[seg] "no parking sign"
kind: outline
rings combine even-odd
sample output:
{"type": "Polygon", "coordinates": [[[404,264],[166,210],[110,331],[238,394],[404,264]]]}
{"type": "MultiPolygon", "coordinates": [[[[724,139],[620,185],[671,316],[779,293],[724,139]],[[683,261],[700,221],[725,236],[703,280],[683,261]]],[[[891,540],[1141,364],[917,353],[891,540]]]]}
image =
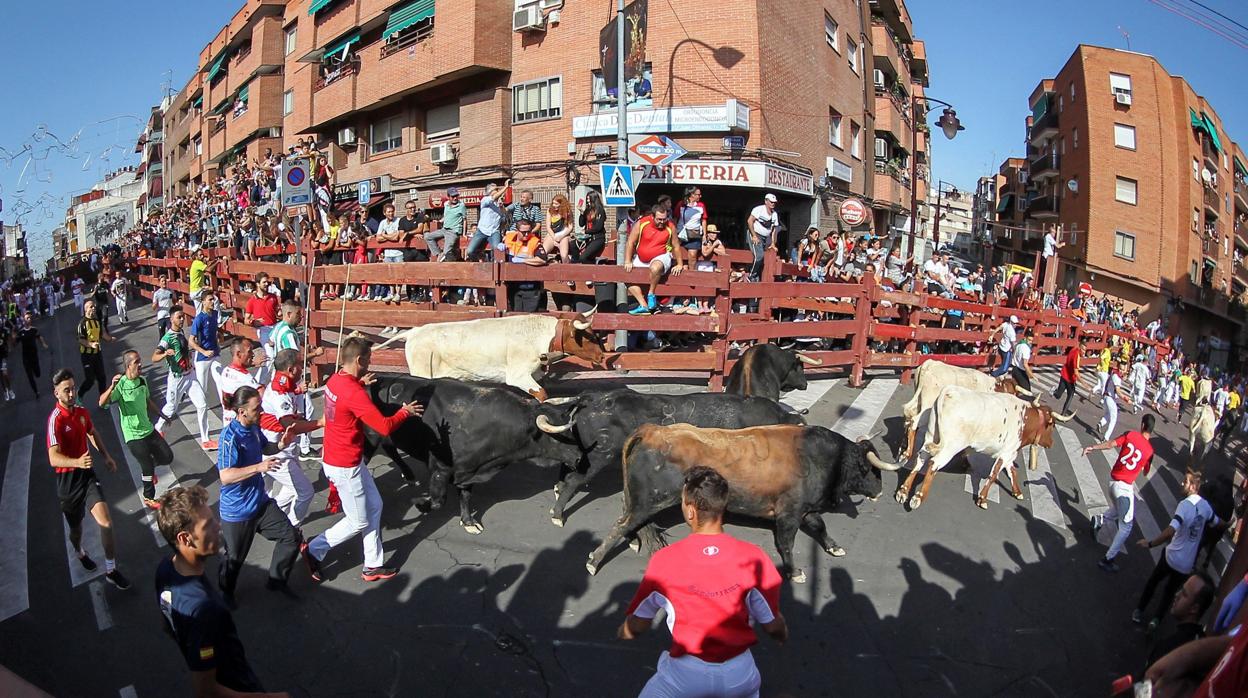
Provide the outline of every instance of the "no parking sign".
{"type": "Polygon", "coordinates": [[[282,168],[281,205],[284,207],[310,204],[312,199],[311,180],[309,173],[310,162],[308,158],[291,158],[284,161],[282,168]]]}

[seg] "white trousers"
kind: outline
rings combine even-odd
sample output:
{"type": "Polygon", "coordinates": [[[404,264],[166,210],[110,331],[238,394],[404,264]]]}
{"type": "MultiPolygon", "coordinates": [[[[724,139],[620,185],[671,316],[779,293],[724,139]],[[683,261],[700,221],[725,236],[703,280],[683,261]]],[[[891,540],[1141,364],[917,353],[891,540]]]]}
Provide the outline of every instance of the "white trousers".
{"type": "Polygon", "coordinates": [[[1144,401],[1147,387],[1147,383],[1140,383],[1134,386],[1133,397],[1133,404],[1137,412],[1144,401]]]}
{"type": "Polygon", "coordinates": [[[1122,552],[1133,527],[1135,494],[1133,485],[1114,480],[1110,484],[1110,492],[1111,500],[1109,509],[1103,514],[1098,515],[1096,525],[1108,535],[1113,535],[1112,541],[1105,557],[1110,560],[1122,552]]]}
{"type": "Polygon", "coordinates": [[[203,387],[199,382],[195,373],[188,372],[179,377],[169,374],[166,386],[166,402],[161,411],[161,416],[154,426],[157,431],[163,431],[166,422],[175,418],[181,405],[183,398],[188,396],[196,409],[201,441],[208,441],[208,414],[203,387]]]}
{"type": "Polygon", "coordinates": [[[1113,432],[1118,418],[1118,407],[1115,398],[1104,394],[1103,399],[1104,415],[1098,423],[1098,428],[1103,428],[1102,436],[1103,440],[1108,440],[1113,432]]]}
{"type": "Polygon", "coordinates": [[[82,294],[77,292],[73,294],[73,300],[76,308],[79,313],[81,313],[84,300],[82,294]]]}
{"type": "Polygon", "coordinates": [[[758,696],[761,684],[761,678],[750,651],[746,651],[722,663],[707,662],[691,655],[674,658],[665,650],[660,657],[655,675],[648,681],[638,698],[753,698],[758,696]]]}
{"type": "Polygon", "coordinates": [[[1091,392],[1095,394],[1102,392],[1104,389],[1109,376],[1108,372],[1101,372],[1097,371],[1097,383],[1091,392]]]}
{"type": "Polygon", "coordinates": [[[284,454],[280,461],[285,464],[265,474],[277,487],[270,487],[269,493],[294,526],[299,527],[306,516],[315,493],[313,486],[299,464],[297,458],[290,454],[284,454]],[[276,495],[273,489],[277,489],[276,495]]]}
{"type": "Polygon", "coordinates": [[[216,377],[220,374],[222,367],[218,359],[200,360],[193,356],[192,359],[196,379],[206,395],[212,390],[216,389],[216,377]]]}
{"type": "Polygon", "coordinates": [[[364,567],[373,568],[384,565],[384,557],[380,525],[382,502],[370,471],[362,461],[360,466],[345,468],[323,464],[324,472],[337,489],[341,499],[344,516],[322,534],[318,535],[309,542],[309,550],[316,559],[323,560],[331,549],[359,534],[363,534],[364,567]]]}
{"type": "Polygon", "coordinates": [[[125,296],[117,296],[115,299],[116,311],[121,322],[128,322],[127,307],[125,296]]]}

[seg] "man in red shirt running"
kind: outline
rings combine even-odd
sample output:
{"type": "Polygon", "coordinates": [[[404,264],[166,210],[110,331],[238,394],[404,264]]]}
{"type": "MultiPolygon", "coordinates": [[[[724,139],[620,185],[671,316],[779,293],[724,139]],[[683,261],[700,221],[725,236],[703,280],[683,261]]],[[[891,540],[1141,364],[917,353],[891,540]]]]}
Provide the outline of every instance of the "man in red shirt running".
{"type": "Polygon", "coordinates": [[[653,554],[641,584],[629,606],[628,615],[617,636],[630,641],[649,629],[659,609],[666,609],[666,621],[672,636],[672,647],[661,655],[656,672],[639,695],[646,698],[693,696],[741,697],[758,695],[761,679],[749,648],[758,641],[750,621],[758,622],[766,633],[782,644],[788,639],[788,627],[779,609],[781,578],[770,558],[758,547],[725,534],[723,530],[723,515],[730,495],[727,481],[711,467],[697,466],[685,473],[680,509],[693,534],[653,554]]]}
{"type": "Polygon", "coordinates": [[[281,302],[279,297],[270,291],[270,281],[267,273],[262,272],[255,277],[252,298],[248,299],[244,311],[244,323],[257,329],[257,342],[266,354],[266,360],[259,372],[258,379],[261,384],[267,384],[271,373],[271,365],[275,350],[269,341],[272,330],[278,321],[281,302]]]}
{"type": "Polygon", "coordinates": [[[633,315],[650,314],[657,310],[657,299],[655,295],[655,288],[663,276],[670,271],[674,276],[684,271],[683,250],[677,239],[675,227],[669,219],[669,210],[666,204],[657,205],[651,214],[640,219],[629,232],[626,244],[624,269],[627,273],[637,266],[649,266],[649,283],[646,296],[642,295],[640,286],[628,285],[627,290],[637,302],[637,307],[628,312],[633,315]]]}
{"type": "Polygon", "coordinates": [[[382,502],[364,459],[364,424],[383,436],[389,436],[405,419],[423,414],[423,407],[417,402],[406,403],[392,416],[383,416],[371,400],[365,387],[375,381],[375,375],[368,372],[372,342],[353,335],[340,344],[341,369],[327,381],[324,394],[324,423],[323,470],[340,495],[344,517],[323,533],[304,543],[301,551],[315,582],[321,580],[320,563],[331,549],[359,534],[363,534],[364,564],[361,575],[364,581],[372,582],[393,577],[398,573],[395,568],[385,566],[380,526],[382,502]]]}
{"type": "Polygon", "coordinates": [[[1080,361],[1085,350],[1086,337],[1080,336],[1076,345],[1070,348],[1066,354],[1061,371],[1059,385],[1052,395],[1056,399],[1060,399],[1065,392],[1065,400],[1062,410],[1062,414],[1071,414],[1070,409],[1071,400],[1075,397],[1080,367],[1080,361]]]}
{"type": "Polygon", "coordinates": [[[1124,548],[1133,526],[1135,493],[1134,484],[1139,476],[1148,474],[1154,452],[1150,442],[1153,432],[1155,419],[1152,414],[1145,414],[1142,418],[1140,431],[1129,431],[1114,439],[1083,448],[1085,457],[1090,451],[1117,448],[1120,454],[1111,470],[1110,494],[1113,501],[1107,514],[1095,514],[1092,524],[1095,536],[1106,523],[1116,525],[1117,531],[1105,556],[1097,563],[1104,571],[1117,572],[1120,568],[1113,560],[1124,548]]]}

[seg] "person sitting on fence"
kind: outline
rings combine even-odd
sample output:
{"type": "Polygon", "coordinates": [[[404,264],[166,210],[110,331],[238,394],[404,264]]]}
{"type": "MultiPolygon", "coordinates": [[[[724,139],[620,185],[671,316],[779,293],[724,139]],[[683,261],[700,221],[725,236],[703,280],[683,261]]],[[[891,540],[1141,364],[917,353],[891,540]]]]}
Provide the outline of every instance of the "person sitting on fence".
{"type": "MultiPolygon", "coordinates": [[[[535,232],[532,221],[526,218],[516,220],[516,230],[508,233],[504,236],[502,246],[508,262],[544,267],[547,263],[547,254],[541,239],[535,232]]],[[[537,312],[542,310],[542,301],[545,295],[541,281],[516,281],[507,283],[509,295],[508,304],[512,312],[537,312]]]]}
{"type": "Polygon", "coordinates": [[[481,200],[479,216],[476,229],[471,238],[465,251],[465,258],[469,261],[480,261],[477,256],[488,241],[490,250],[496,250],[501,243],[501,227],[503,220],[503,214],[499,204],[512,184],[509,178],[501,187],[495,183],[489,183],[481,200]]]}
{"type": "Polygon", "coordinates": [[[941,254],[936,253],[924,263],[923,271],[926,293],[943,295],[947,293],[946,281],[948,274],[948,268],[941,254]]]}
{"type": "Polygon", "coordinates": [[[600,193],[592,189],[586,196],[585,209],[579,214],[577,231],[573,234],[573,241],[569,251],[573,263],[594,263],[604,250],[606,242],[605,225],[606,213],[600,193]]]}
{"type": "MultiPolygon", "coordinates": [[[[560,262],[570,262],[570,255],[571,237],[573,232],[572,207],[566,196],[562,194],[557,194],[552,198],[545,216],[546,225],[541,235],[544,253],[548,257],[553,251],[558,250],[560,262]]],[[[533,229],[539,229],[541,224],[534,224],[533,229]]],[[[519,220],[514,222],[518,230],[519,220]]]]}
{"type": "Polygon", "coordinates": [[[796,248],[796,263],[808,272],[810,281],[815,282],[823,282],[826,278],[826,268],[820,263],[831,256],[831,249],[826,240],[822,240],[817,226],[812,225],[808,228],[807,235],[800,240],[796,248]]]}
{"type": "Polygon", "coordinates": [[[628,292],[637,302],[637,307],[628,312],[633,315],[650,314],[656,311],[658,306],[655,288],[667,272],[677,275],[685,271],[682,249],[678,243],[675,227],[669,219],[670,209],[659,203],[650,214],[640,219],[633,227],[626,242],[624,270],[629,273],[636,266],[648,266],[650,274],[647,294],[643,297],[639,285],[628,285],[628,292]]]}
{"type": "MultiPolygon", "coordinates": [[[[717,226],[713,224],[707,224],[699,241],[699,246],[695,249],[688,249],[694,270],[701,272],[714,272],[717,268],[716,258],[726,254],[726,249],[719,237],[719,232],[717,226]]],[[[716,313],[707,297],[696,297],[689,300],[687,304],[673,309],[673,313],[683,313],[696,315],[716,313]]]]}

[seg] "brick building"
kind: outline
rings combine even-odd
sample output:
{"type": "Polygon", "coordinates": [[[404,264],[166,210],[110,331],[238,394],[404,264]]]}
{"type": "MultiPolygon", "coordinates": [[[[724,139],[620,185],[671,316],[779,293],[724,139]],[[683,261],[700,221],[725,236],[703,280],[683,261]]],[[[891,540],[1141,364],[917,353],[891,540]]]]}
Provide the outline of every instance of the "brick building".
{"type": "MultiPolygon", "coordinates": [[[[360,181],[371,180],[370,214],[384,201],[414,198],[425,208],[436,208],[448,186],[459,186],[471,203],[487,184],[511,176],[543,202],[558,192],[578,197],[597,182],[597,163],[615,161],[616,109],[599,72],[599,31],[613,16],[613,4],[571,0],[250,0],[200,53],[199,70],[165,111],[167,190],[181,193],[237,157],[254,158],[311,136],[327,152],[336,173],[335,201],[345,209],[354,206],[360,181]]],[[[676,4],[650,2],[645,78],[627,86],[629,134],[668,134],[691,152],[671,167],[637,167],[639,201],[645,205],[664,193],[678,199],[687,185],[702,186],[710,217],[731,241],[740,240],[749,209],[769,190],[781,196],[782,221],[792,231],[814,222],[826,228],[844,227],[835,213],[842,198],[863,197],[876,214],[863,228],[906,229],[910,206],[909,159],[915,151],[926,174],[927,128],[911,143],[910,98],[921,93],[928,77],[925,53],[902,0],[751,0],[733,5],[733,22],[724,22],[723,3],[688,0],[676,4]]]]}
{"type": "Polygon", "coordinates": [[[1248,251],[1248,206],[1242,184],[1247,173],[1242,148],[1232,142],[1214,108],[1181,77],[1170,75],[1153,57],[1138,53],[1080,45],[1055,77],[1041,81],[1029,98],[1027,184],[1024,225],[1029,229],[1023,249],[1049,225],[1060,225],[1069,244],[1060,251],[1058,286],[1070,287],[1082,280],[1141,309],[1146,319],[1163,316],[1172,332],[1181,332],[1193,347],[1198,336],[1213,337],[1220,344],[1232,341],[1244,316],[1242,302],[1248,287],[1248,272],[1240,261],[1248,251]]]}

